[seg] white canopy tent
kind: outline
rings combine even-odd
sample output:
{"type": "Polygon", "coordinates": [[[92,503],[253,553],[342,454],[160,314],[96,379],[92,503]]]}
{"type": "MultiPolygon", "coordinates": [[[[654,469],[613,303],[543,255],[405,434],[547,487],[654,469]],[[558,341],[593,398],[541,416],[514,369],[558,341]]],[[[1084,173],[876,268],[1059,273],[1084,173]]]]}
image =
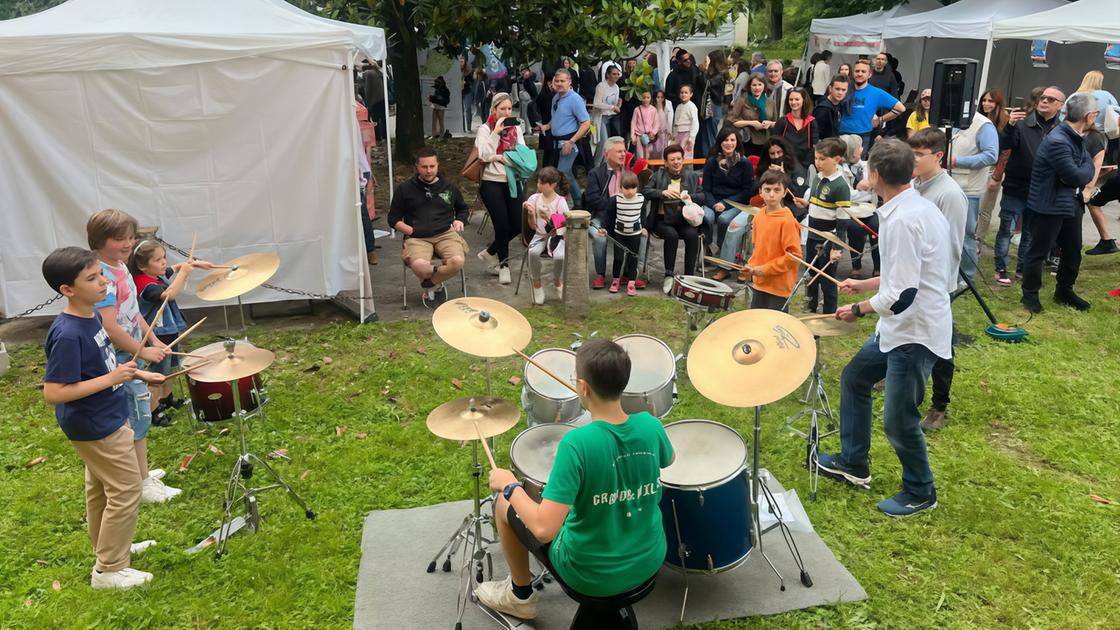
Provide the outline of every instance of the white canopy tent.
{"type": "Polygon", "coordinates": [[[862,14],[833,18],[818,18],[811,21],[809,40],[807,50],[809,54],[830,49],[841,61],[852,62],[860,55],[875,55],[882,47],[882,33],[887,20],[897,17],[907,16],[938,9],[944,6],[937,0],[912,0],[903,4],[862,14]]]}
{"type": "MultiPolygon", "coordinates": [[[[5,202],[0,212],[0,312],[15,314],[51,296],[39,273],[43,258],[58,246],[86,244],[84,224],[91,213],[107,206],[126,210],[144,225],[159,226],[162,238],[186,248],[197,232],[199,257],[221,261],[251,252],[272,251],[282,260],[273,284],[331,296],[347,288],[358,290],[364,321],[369,288],[361,233],[354,144],[358,138],[351,67],[359,56],[385,59],[384,32],[330,21],[302,12],[280,0],[71,0],[48,11],[0,23],[0,196],[5,202]]],[[[243,297],[249,303],[287,299],[284,293],[261,288],[243,297]]],[[[183,306],[198,305],[196,298],[183,296],[183,306]]]]}
{"type": "Polygon", "coordinates": [[[1103,56],[1103,45],[1120,40],[1120,4],[1115,0],[1081,0],[1043,12],[999,21],[994,23],[985,58],[990,59],[1003,50],[1011,50],[1013,74],[1002,81],[989,81],[989,67],[984,66],[980,85],[1005,87],[1015,94],[1022,94],[1032,86],[1048,83],[1058,83],[1066,90],[1075,90],[1085,71],[1096,69],[1104,72],[1106,89],[1115,92],[1120,89],[1120,72],[1106,70],[1103,56]],[[1043,39],[1060,45],[1048,47],[1048,68],[1036,68],[1024,62],[1029,58],[1029,40],[1043,39]]]}

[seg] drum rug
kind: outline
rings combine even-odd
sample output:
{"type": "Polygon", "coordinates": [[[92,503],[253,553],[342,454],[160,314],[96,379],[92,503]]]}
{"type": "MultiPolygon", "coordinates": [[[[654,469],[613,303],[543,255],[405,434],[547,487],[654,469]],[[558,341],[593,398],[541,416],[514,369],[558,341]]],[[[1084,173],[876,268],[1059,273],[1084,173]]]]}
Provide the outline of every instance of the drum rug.
{"type": "MultiPolygon", "coordinates": [[[[370,512],[365,521],[356,597],[354,627],[360,629],[453,629],[457,614],[456,594],[460,584],[461,552],[452,557],[452,572],[425,572],[429,561],[472,508],[469,500],[416,508],[370,512]]],[[[781,613],[786,611],[867,599],[865,591],[813,531],[792,532],[814,586],[807,588],[800,583],[798,570],[777,528],[763,535],[763,548],[785,578],[786,591],[779,591],[779,581],[756,548],[739,568],[713,575],[690,574],[685,624],[781,613]]],[[[685,583],[682,573],[662,567],[654,592],[634,607],[641,628],[660,628],[678,626],[685,583]]],[[[517,627],[521,629],[559,630],[568,628],[577,606],[553,583],[540,592],[538,618],[517,627]]],[[[475,604],[467,601],[462,627],[469,629],[501,628],[475,604]]],[[[492,545],[495,580],[508,574],[498,544],[492,545]]],[[[784,491],[772,477],[768,484],[776,494],[784,491]]]]}

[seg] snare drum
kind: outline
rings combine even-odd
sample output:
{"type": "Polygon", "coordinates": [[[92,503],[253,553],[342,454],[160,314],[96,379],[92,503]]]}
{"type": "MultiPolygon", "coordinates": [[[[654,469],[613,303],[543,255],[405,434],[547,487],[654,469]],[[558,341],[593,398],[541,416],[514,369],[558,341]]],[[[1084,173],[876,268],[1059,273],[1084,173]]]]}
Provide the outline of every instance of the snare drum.
{"type": "MultiPolygon", "coordinates": [[[[196,420],[208,422],[224,421],[233,418],[235,412],[232,388],[230,382],[207,382],[195,381],[187,372],[187,384],[190,395],[192,412],[196,420]]],[[[266,392],[259,374],[240,378],[237,382],[241,409],[248,414],[267,402],[266,392]]],[[[190,353],[196,355],[207,355],[225,352],[224,342],[216,342],[197,349],[190,353]]],[[[203,360],[187,356],[183,362],[183,367],[188,368],[203,360]]],[[[239,345],[253,345],[249,341],[239,341],[239,345]]]]}
{"type": "Polygon", "coordinates": [[[632,414],[647,411],[659,418],[663,418],[670,413],[675,402],[674,394],[676,374],[676,365],[674,353],[665,343],[653,337],[639,334],[620,336],[614,340],[626,351],[631,360],[631,371],[630,378],[621,397],[621,405],[628,414],[632,414]]]}
{"type": "MultiPolygon", "coordinates": [[[[570,423],[578,419],[583,413],[580,401],[572,391],[530,363],[526,363],[524,369],[522,400],[529,427],[544,423],[570,423]]],[[[536,362],[573,384],[576,382],[575,369],[575,353],[567,349],[551,348],[536,352],[531,358],[536,362]]]]}
{"type": "Polygon", "coordinates": [[[523,480],[523,488],[530,497],[539,502],[556,458],[559,443],[565,434],[575,428],[571,425],[555,423],[549,423],[533,426],[520,433],[511,444],[510,451],[511,469],[518,478],[523,480]]]}
{"type": "Polygon", "coordinates": [[[674,463],[660,473],[663,493],[660,505],[667,539],[666,564],[680,570],[682,563],[680,552],[684,553],[684,569],[690,572],[714,573],[733,569],[746,560],[751,550],[751,508],[746,444],[737,432],[725,425],[709,420],[691,419],[668,424],[665,429],[676,455],[674,463]]]}
{"type": "Polygon", "coordinates": [[[699,276],[689,275],[673,276],[670,295],[679,301],[706,309],[710,312],[728,311],[734,301],[735,293],[731,287],[721,282],[699,276]]]}

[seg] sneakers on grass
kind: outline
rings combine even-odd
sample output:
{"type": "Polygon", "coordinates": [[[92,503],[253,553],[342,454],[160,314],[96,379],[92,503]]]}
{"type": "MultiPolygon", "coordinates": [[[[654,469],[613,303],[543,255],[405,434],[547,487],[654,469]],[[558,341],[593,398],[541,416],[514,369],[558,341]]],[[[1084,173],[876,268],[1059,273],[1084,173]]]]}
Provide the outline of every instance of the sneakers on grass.
{"type": "Polygon", "coordinates": [[[533,304],[538,305],[543,305],[545,301],[545,292],[543,286],[539,287],[532,287],[532,300],[533,304]]]}
{"type": "Polygon", "coordinates": [[[138,555],[150,548],[157,545],[157,541],[148,539],[137,543],[130,544],[130,555],[138,555]]]}
{"type": "Polygon", "coordinates": [[[129,568],[125,568],[118,571],[97,572],[96,570],[91,573],[91,588],[96,589],[110,589],[125,590],[148,583],[152,580],[153,574],[129,568]]]}
{"type": "Polygon", "coordinates": [[[488,607],[503,613],[522,619],[534,619],[538,616],[537,603],[539,595],[535,589],[529,598],[522,600],[513,594],[511,578],[507,576],[504,580],[483,582],[473,591],[480,602],[488,607]]]}
{"type": "Polygon", "coordinates": [[[995,282],[1000,286],[1011,286],[1012,282],[1011,278],[1006,270],[995,271],[995,282]]]}
{"type": "Polygon", "coordinates": [[[898,518],[912,516],[920,512],[938,507],[936,489],[933,489],[928,497],[920,497],[904,490],[895,495],[880,502],[877,507],[880,511],[889,516],[898,518]]]}
{"type": "Polygon", "coordinates": [[[843,461],[838,454],[820,453],[817,458],[817,466],[822,475],[836,480],[867,489],[869,488],[871,478],[868,466],[853,466],[843,461]]]}
{"type": "Polygon", "coordinates": [[[160,468],[154,469],[149,469],[149,477],[156,479],[162,479],[166,474],[164,469],[160,468]]]}
{"type": "Polygon", "coordinates": [[[169,501],[182,492],[180,489],[169,487],[164,484],[161,480],[148,476],[142,483],[141,503],[161,503],[169,501]]]}

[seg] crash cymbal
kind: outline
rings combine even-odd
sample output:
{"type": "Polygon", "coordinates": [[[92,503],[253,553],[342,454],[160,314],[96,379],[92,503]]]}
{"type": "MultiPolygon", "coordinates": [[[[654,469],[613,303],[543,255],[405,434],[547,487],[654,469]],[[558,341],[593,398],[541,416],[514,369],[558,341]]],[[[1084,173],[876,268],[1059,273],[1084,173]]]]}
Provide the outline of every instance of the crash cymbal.
{"type": "Polygon", "coordinates": [[[736,312],[721,318],[709,326],[696,338],[688,352],[687,369],[690,382],[702,395],[716,403],[733,407],[749,407],[767,404],[783,398],[800,386],[811,372],[817,356],[813,335],[805,325],[795,317],[779,311],[756,309],[736,312]]]}
{"type": "Polygon", "coordinates": [[[190,376],[193,380],[203,382],[229,382],[258,374],[271,365],[276,358],[273,352],[250,345],[230,341],[221,349],[205,354],[200,358],[191,357],[191,364],[199,366],[191,370],[190,376]]]}
{"type": "Polygon", "coordinates": [[[244,294],[266,282],[279,268],[280,260],[276,254],[265,252],[243,255],[224,264],[228,269],[216,269],[203,278],[199,284],[196,293],[199,298],[208,301],[219,301],[234,298],[244,294]]]}
{"type": "Polygon", "coordinates": [[[728,200],[725,200],[725,203],[743,212],[747,213],[752,216],[756,215],[760,210],[760,208],[728,200]]]}
{"type": "Polygon", "coordinates": [[[433,313],[432,324],[440,338],[454,348],[473,356],[494,358],[512,355],[515,349],[522,350],[531,340],[532,330],[528,320],[514,308],[496,300],[478,297],[461,297],[444,303],[433,313]]]}
{"type": "Polygon", "coordinates": [[[844,336],[855,332],[858,327],[854,322],[848,322],[831,317],[812,317],[811,315],[807,317],[803,316],[798,318],[804,324],[808,327],[812,334],[818,337],[831,337],[844,336]]]}
{"type": "MultiPolygon", "coordinates": [[[[854,249],[832,232],[827,232],[819,230],[806,226],[806,229],[810,232],[838,246],[858,255],[863,253],[854,249]]],[[[811,262],[815,255],[815,251],[814,253],[809,253],[804,257],[811,262]]]]}
{"type": "Polygon", "coordinates": [[[441,438],[460,441],[477,439],[479,432],[486,438],[497,436],[514,427],[519,422],[520,412],[516,404],[508,400],[487,396],[465,397],[449,401],[433,409],[427,418],[427,426],[430,432],[441,438]]]}

